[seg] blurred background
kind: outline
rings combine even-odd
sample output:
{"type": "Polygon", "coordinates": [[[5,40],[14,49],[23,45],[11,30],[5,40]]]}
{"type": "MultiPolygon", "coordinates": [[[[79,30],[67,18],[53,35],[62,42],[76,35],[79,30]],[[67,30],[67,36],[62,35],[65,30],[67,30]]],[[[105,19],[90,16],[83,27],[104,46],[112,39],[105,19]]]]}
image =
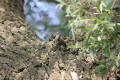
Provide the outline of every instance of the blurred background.
{"type": "Polygon", "coordinates": [[[50,37],[50,35],[56,32],[59,32],[61,34],[66,34],[69,32],[66,32],[67,27],[65,27],[65,25],[67,22],[63,15],[64,15],[63,11],[59,8],[58,9],[57,4],[56,2],[52,2],[49,0],[49,2],[45,0],[24,0],[24,13],[26,20],[30,25],[33,29],[38,37],[45,41],[49,41],[50,37]]]}

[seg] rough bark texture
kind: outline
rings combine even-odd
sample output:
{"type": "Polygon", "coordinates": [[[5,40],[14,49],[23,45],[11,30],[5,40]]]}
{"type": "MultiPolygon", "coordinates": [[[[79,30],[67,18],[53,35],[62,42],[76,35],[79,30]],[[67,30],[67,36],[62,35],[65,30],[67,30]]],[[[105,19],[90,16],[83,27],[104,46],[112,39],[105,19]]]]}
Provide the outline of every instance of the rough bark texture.
{"type": "MultiPolygon", "coordinates": [[[[42,41],[35,35],[33,31],[27,23],[25,22],[23,12],[22,5],[23,7],[23,0],[0,0],[0,80],[87,80],[91,79],[90,80],[94,78],[94,80],[102,80],[102,77],[96,77],[92,70],[94,68],[95,64],[93,64],[93,62],[89,54],[85,54],[81,54],[81,50],[80,48],[74,49],[58,49],[54,50],[54,48],[52,44],[56,44],[52,41],[47,43],[43,41],[42,41]]],[[[66,44],[70,44],[74,42],[75,41],[69,40],[67,41],[70,41],[66,44]]],[[[105,75],[103,80],[107,80],[107,76],[106,78],[105,75]]],[[[108,77],[112,80],[114,80],[114,78],[110,77],[108,77]]]]}
{"type": "MultiPolygon", "coordinates": [[[[0,80],[49,80],[56,80],[63,79],[65,76],[66,75],[67,80],[71,80],[71,76],[66,73],[65,72],[64,64],[61,63],[63,63],[62,58],[65,58],[66,65],[66,67],[68,63],[67,58],[61,56],[61,52],[60,51],[54,52],[51,51],[49,47],[51,46],[47,45],[50,43],[46,43],[42,41],[38,38],[36,36],[32,30],[27,24],[24,19],[22,5],[23,7],[23,0],[0,0],[0,80]],[[61,69],[62,73],[59,72],[61,69]],[[60,75],[63,74],[62,76],[60,75]]],[[[64,53],[63,51],[62,53],[64,53]]]]}

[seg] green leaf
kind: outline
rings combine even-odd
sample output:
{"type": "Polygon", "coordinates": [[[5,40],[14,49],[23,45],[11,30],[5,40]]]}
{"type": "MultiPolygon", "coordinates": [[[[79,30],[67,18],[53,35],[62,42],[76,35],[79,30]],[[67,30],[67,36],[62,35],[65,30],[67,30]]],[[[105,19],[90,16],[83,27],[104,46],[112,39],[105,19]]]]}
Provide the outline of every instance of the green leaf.
{"type": "Polygon", "coordinates": [[[81,30],[90,31],[94,29],[94,27],[89,27],[91,26],[87,27],[89,26],[80,26],[80,28],[81,30]]]}
{"type": "Polygon", "coordinates": [[[68,45],[68,48],[75,48],[75,45],[68,45]]]}
{"type": "Polygon", "coordinates": [[[97,30],[99,26],[98,27],[99,24],[97,22],[94,26],[93,31],[97,30]]]}
{"type": "Polygon", "coordinates": [[[100,7],[100,11],[102,12],[104,7],[106,7],[105,3],[102,1],[101,2],[101,3],[99,7],[100,7]]]}
{"type": "Polygon", "coordinates": [[[64,4],[66,3],[62,0],[55,0],[62,4],[64,4]]]}
{"type": "Polygon", "coordinates": [[[110,52],[108,48],[105,48],[104,50],[104,54],[105,53],[107,57],[110,57],[110,52]]]}
{"type": "Polygon", "coordinates": [[[100,64],[102,65],[97,66],[94,70],[95,73],[99,75],[103,75],[107,74],[109,70],[108,69],[106,65],[100,64]]]}

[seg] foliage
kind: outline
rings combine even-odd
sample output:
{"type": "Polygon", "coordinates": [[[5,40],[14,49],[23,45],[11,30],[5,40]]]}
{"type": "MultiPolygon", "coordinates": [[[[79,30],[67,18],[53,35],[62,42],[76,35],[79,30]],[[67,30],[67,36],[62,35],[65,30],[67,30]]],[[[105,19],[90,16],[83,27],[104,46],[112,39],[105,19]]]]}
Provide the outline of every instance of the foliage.
{"type": "Polygon", "coordinates": [[[83,44],[85,47],[85,51],[89,52],[94,60],[95,60],[95,58],[101,55],[106,57],[106,59],[102,61],[99,61],[99,67],[98,65],[95,69],[95,73],[96,72],[100,70],[102,71],[101,74],[105,74],[110,71],[108,70],[113,67],[120,67],[120,63],[119,65],[120,59],[120,23],[117,21],[120,21],[120,20],[116,21],[117,15],[118,17],[117,11],[113,11],[112,8],[113,7],[117,5],[119,8],[120,6],[119,2],[118,4],[117,2],[116,5],[113,5],[113,4],[115,0],[57,0],[60,4],[59,3],[59,7],[63,9],[66,14],[65,16],[68,20],[68,25],[71,29],[73,37],[75,38],[76,29],[78,29],[82,31],[86,31],[86,34],[84,38],[83,44]],[[114,64],[112,63],[111,62],[111,61],[115,63],[114,64]]]}

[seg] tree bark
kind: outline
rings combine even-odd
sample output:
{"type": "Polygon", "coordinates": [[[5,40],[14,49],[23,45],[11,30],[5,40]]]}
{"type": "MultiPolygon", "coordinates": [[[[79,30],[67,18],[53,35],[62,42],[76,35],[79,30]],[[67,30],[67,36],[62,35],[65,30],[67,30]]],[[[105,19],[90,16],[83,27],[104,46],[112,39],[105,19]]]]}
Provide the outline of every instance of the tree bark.
{"type": "MultiPolygon", "coordinates": [[[[43,41],[42,41],[35,35],[33,31],[30,27],[26,22],[24,18],[23,9],[23,0],[0,0],[0,80],[49,80],[56,80],[61,79],[61,73],[59,73],[60,69],[62,70],[60,71],[66,72],[63,69],[65,65],[59,65],[63,63],[63,61],[61,61],[63,57],[61,56],[61,52],[54,52],[50,51],[49,45],[43,41]],[[63,68],[60,68],[61,67],[63,68]],[[54,77],[55,76],[57,77],[54,77]]],[[[68,79],[65,80],[71,80],[71,78],[69,74],[65,74],[68,75],[68,79]]],[[[67,59],[66,57],[65,59],[67,59]]],[[[64,78],[63,76],[62,78],[64,78]]]]}

